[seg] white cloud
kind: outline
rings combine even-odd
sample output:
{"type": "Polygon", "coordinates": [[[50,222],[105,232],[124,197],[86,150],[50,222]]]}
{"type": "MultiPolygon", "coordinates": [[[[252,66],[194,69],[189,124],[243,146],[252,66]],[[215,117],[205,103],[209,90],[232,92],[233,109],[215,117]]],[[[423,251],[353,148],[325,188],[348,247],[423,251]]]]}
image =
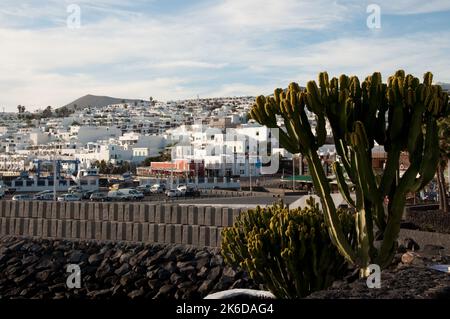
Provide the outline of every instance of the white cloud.
{"type": "MultiPolygon", "coordinates": [[[[250,0],[246,1],[226,0],[214,5],[199,6],[174,16],[145,16],[130,14],[129,19],[114,13],[120,0],[96,0],[91,5],[113,13],[95,22],[84,23],[80,30],[70,30],[62,24],[56,27],[35,29],[0,27],[0,62],[0,105],[12,110],[20,103],[32,107],[51,105],[59,106],[88,93],[130,98],[147,98],[151,95],[159,99],[186,98],[198,94],[215,96],[228,95],[269,94],[276,86],[285,86],[292,80],[304,82],[315,77],[320,70],[329,70],[331,75],[346,73],[365,76],[378,69],[387,76],[399,67],[419,75],[428,70],[434,71],[437,80],[450,81],[449,53],[448,33],[433,32],[386,38],[381,34],[367,37],[336,34],[336,39],[312,44],[304,37],[286,46],[281,38],[283,31],[293,29],[299,32],[330,32],[356,10],[366,13],[360,1],[300,1],[288,0],[276,2],[250,0]]],[[[444,1],[431,1],[426,5],[414,0],[416,11],[446,9],[444,1]]],[[[391,12],[407,12],[406,0],[394,3],[381,1],[382,9],[391,12]]],[[[36,12],[27,14],[41,16],[47,12],[60,19],[59,7],[55,10],[56,1],[52,0],[36,12]]],[[[5,9],[0,9],[0,19],[4,14],[5,9]]],[[[75,1],[87,5],[87,0],[75,1]]]]}
{"type": "Polygon", "coordinates": [[[442,11],[446,11],[450,10],[450,1],[446,0],[394,0],[396,1],[388,0],[366,0],[371,3],[375,3],[380,5],[382,14],[385,13],[391,14],[402,15],[416,14],[437,12],[442,11]]]}

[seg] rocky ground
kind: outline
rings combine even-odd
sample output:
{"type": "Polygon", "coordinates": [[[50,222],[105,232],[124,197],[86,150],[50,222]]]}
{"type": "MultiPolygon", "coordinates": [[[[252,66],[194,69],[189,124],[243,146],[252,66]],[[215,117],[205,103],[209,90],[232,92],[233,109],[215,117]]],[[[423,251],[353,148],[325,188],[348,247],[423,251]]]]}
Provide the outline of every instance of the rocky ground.
{"type": "Polygon", "coordinates": [[[450,275],[420,266],[414,266],[404,265],[404,266],[393,269],[383,271],[381,275],[381,288],[377,289],[369,289],[365,280],[357,280],[350,283],[346,281],[336,281],[329,289],[313,293],[306,298],[311,299],[442,299],[450,299],[450,275]]]}
{"type": "Polygon", "coordinates": [[[260,288],[247,278],[246,274],[224,265],[223,259],[216,250],[186,248],[179,246],[169,246],[117,243],[79,242],[23,239],[11,237],[0,238],[0,298],[57,298],[112,298],[116,297],[137,298],[151,298],[200,299],[211,293],[232,288],[260,288]],[[70,274],[66,272],[68,264],[77,264],[81,267],[81,289],[67,289],[66,280],[70,274]]]}
{"type": "Polygon", "coordinates": [[[348,276],[345,280],[335,281],[331,288],[313,293],[306,298],[309,299],[450,299],[450,274],[431,269],[428,267],[437,264],[450,264],[450,256],[442,255],[443,247],[435,245],[428,245],[421,247],[412,239],[406,239],[404,243],[400,245],[392,266],[386,269],[381,272],[381,288],[377,289],[368,289],[366,279],[360,279],[356,276],[348,276]]]}
{"type": "MultiPolygon", "coordinates": [[[[65,241],[3,237],[0,241],[0,299],[20,298],[55,299],[94,299],[127,298],[186,299],[193,300],[202,298],[211,293],[236,288],[263,289],[263,287],[252,282],[245,273],[225,265],[223,259],[217,250],[187,248],[182,246],[154,245],[76,241],[65,241]],[[66,280],[70,274],[66,272],[68,264],[76,264],[80,266],[82,283],[80,289],[67,289],[66,280]]],[[[349,275],[343,280],[335,282],[329,289],[313,293],[307,298],[316,299],[367,298],[419,298],[450,298],[450,275],[427,268],[433,264],[450,264],[450,256],[442,256],[442,247],[431,245],[420,247],[411,239],[407,239],[399,248],[392,267],[382,271],[380,289],[367,289],[366,281],[358,279],[357,274],[349,275]]]]}

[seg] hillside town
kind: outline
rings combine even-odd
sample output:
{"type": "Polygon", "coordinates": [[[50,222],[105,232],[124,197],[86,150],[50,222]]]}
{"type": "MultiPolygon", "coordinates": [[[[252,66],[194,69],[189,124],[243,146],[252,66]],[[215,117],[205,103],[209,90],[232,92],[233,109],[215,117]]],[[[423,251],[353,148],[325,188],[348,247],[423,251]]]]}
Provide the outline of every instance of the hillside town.
{"type": "MultiPolygon", "coordinates": [[[[156,177],[157,181],[169,179],[172,186],[182,178],[186,178],[202,188],[225,188],[241,189],[240,180],[256,179],[263,174],[264,166],[269,166],[272,158],[277,158],[275,171],[266,174],[273,176],[278,174],[280,182],[285,176],[285,168],[294,176],[296,161],[299,181],[311,181],[307,178],[302,180],[303,175],[308,175],[308,164],[297,154],[292,154],[278,145],[278,139],[271,135],[273,131],[249,118],[249,111],[255,101],[255,97],[223,97],[162,102],[154,100],[134,100],[100,106],[84,106],[71,105],[71,111],[66,106],[52,111],[50,107],[42,111],[28,112],[24,106],[18,106],[18,113],[0,113],[0,171],[2,185],[9,186],[25,185],[26,182],[16,181],[16,185],[12,185],[11,181],[18,178],[40,178],[42,174],[49,176],[70,176],[66,186],[60,190],[66,190],[71,185],[80,184],[79,180],[74,183],[72,175],[90,169],[97,169],[101,175],[109,176],[130,173],[143,183],[156,177]],[[58,166],[58,172],[52,172],[54,166],[58,166]],[[280,159],[289,166],[279,164],[280,159]],[[45,166],[51,171],[45,172],[45,166]]],[[[331,137],[331,129],[327,121],[326,130],[329,142],[318,150],[328,175],[332,175],[331,164],[338,159],[331,137]]],[[[382,148],[376,146],[373,150],[373,169],[383,170],[387,155],[382,148]]],[[[401,174],[410,166],[406,155],[400,157],[401,174]]],[[[306,111],[312,130],[316,125],[316,118],[313,113],[306,111]]],[[[53,181],[41,182],[43,187],[53,186],[53,181]]],[[[278,125],[285,130],[282,118],[278,115],[278,125]]],[[[27,187],[13,189],[27,191],[27,187]]]]}
{"type": "MultiPolygon", "coordinates": [[[[147,177],[158,175],[162,173],[184,175],[189,174],[198,177],[225,178],[256,177],[261,175],[262,152],[270,139],[270,133],[267,128],[256,123],[248,118],[248,112],[254,101],[254,97],[217,98],[161,102],[153,100],[76,108],[66,116],[54,116],[58,111],[48,112],[49,117],[39,117],[18,107],[19,113],[4,113],[0,115],[0,174],[5,177],[18,177],[22,172],[36,173],[36,163],[57,161],[63,161],[61,168],[70,172],[74,170],[73,163],[77,163],[77,169],[85,169],[109,167],[109,173],[132,171],[138,176],[147,177]],[[171,163],[161,166],[163,152],[171,163]]],[[[273,144],[271,154],[264,150],[267,155],[277,155],[290,160],[292,155],[273,144]]],[[[310,119],[313,126],[315,120],[313,116],[310,119]]]]}

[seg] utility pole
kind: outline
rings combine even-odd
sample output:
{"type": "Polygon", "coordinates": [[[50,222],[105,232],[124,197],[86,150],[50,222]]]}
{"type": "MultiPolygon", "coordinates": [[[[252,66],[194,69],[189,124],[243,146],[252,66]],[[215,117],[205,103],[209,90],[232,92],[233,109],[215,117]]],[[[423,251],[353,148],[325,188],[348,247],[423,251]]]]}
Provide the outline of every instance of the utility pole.
{"type": "Polygon", "coordinates": [[[299,175],[303,175],[303,157],[301,153],[299,153],[299,175]]]}
{"type": "Polygon", "coordinates": [[[56,149],[56,145],[55,143],[54,152],[54,171],[53,188],[53,200],[56,201],[57,199],[57,192],[56,194],[57,189],[56,184],[57,186],[57,178],[56,173],[57,175],[57,170],[56,149]]]}
{"type": "Polygon", "coordinates": [[[171,190],[173,187],[173,165],[171,165],[171,172],[170,185],[171,190]]]}
{"type": "Polygon", "coordinates": [[[292,154],[293,158],[292,159],[292,182],[293,192],[295,189],[295,159],[294,154],[292,154]]]}
{"type": "Polygon", "coordinates": [[[252,179],[251,168],[250,161],[250,157],[248,157],[248,163],[249,171],[249,175],[250,189],[249,187],[251,193],[252,191],[252,179]]]}

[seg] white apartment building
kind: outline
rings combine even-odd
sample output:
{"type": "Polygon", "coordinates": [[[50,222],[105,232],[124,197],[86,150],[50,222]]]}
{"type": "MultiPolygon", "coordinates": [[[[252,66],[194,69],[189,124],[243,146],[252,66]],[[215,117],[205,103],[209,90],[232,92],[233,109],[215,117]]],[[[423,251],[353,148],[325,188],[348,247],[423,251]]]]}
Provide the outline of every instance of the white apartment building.
{"type": "Polygon", "coordinates": [[[77,139],[79,143],[85,144],[94,141],[102,140],[111,138],[119,138],[122,134],[121,130],[115,127],[102,126],[98,127],[92,126],[71,126],[71,132],[77,131],[77,139]]]}
{"type": "Polygon", "coordinates": [[[131,161],[133,153],[133,151],[124,149],[120,144],[114,144],[114,140],[110,140],[102,143],[87,143],[85,147],[81,150],[77,150],[73,156],[79,160],[82,168],[89,168],[97,161],[101,161],[110,162],[114,164],[119,164],[125,161],[131,161]]]}

